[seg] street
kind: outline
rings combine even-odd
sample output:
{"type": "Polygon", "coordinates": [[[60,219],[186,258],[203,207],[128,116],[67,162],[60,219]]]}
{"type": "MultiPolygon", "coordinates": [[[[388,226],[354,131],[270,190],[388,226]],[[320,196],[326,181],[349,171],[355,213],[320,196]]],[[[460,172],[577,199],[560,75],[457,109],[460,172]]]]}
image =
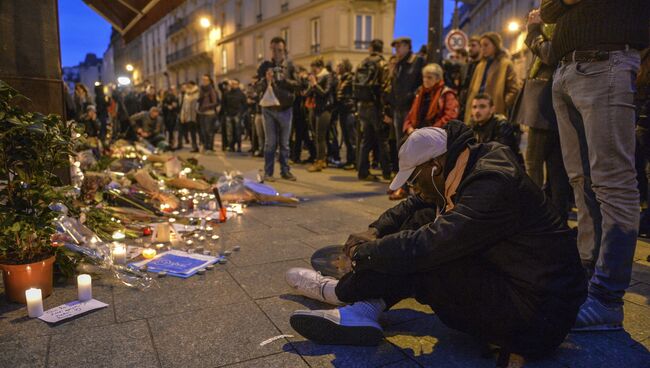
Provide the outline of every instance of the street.
{"type": "MultiPolygon", "coordinates": [[[[324,246],[343,243],[349,233],[363,230],[372,220],[396,202],[390,202],[385,194],[387,183],[358,182],[355,171],[328,169],[318,173],[307,173],[305,165],[293,165],[296,182],[281,180],[271,184],[281,193],[290,192],[302,199],[297,208],[257,205],[246,208],[244,214],[224,224],[221,241],[226,241],[226,248],[241,245],[241,251],[233,253],[227,265],[217,265],[216,269],[187,279],[170,277],[157,279],[160,287],[142,291],[127,288],[108,277],[94,281],[94,298],[110,305],[103,309],[57,326],[49,326],[40,320],[27,317],[23,306],[0,299],[0,367],[180,367],[358,367],[494,367],[494,360],[481,357],[482,347],[466,335],[446,328],[430,309],[412,300],[403,301],[381,317],[385,332],[385,342],[376,347],[320,346],[307,341],[292,330],[289,324],[289,316],[296,309],[321,309],[330,307],[292,294],[284,279],[284,272],[291,267],[309,267],[310,254],[324,246]],[[290,335],[269,341],[279,335],[290,335]]],[[[638,241],[636,251],[632,283],[625,297],[625,331],[571,334],[553,355],[544,360],[527,362],[527,367],[650,367],[650,270],[650,243],[638,241]]],[[[264,160],[244,154],[224,153],[217,147],[215,156],[198,155],[199,160],[211,174],[236,169],[244,172],[261,168],[264,160]]],[[[52,296],[44,300],[45,309],[76,299],[76,283],[65,286],[56,286],[52,296]]]]}

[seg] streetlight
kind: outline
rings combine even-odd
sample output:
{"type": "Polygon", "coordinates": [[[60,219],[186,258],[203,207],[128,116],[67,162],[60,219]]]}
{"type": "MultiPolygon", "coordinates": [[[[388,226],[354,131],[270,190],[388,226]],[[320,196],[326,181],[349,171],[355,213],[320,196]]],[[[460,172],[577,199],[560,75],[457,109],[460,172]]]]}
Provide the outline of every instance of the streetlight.
{"type": "Polygon", "coordinates": [[[121,76],[117,78],[118,84],[122,86],[126,86],[131,84],[131,82],[130,78],[123,76],[121,76]]]}
{"type": "Polygon", "coordinates": [[[199,21],[201,27],[206,29],[210,27],[210,20],[206,17],[201,17],[199,21]]]}
{"type": "Polygon", "coordinates": [[[509,32],[514,33],[519,31],[520,30],[520,26],[519,22],[515,21],[511,21],[508,25],[507,28],[509,32]]]}
{"type": "Polygon", "coordinates": [[[135,69],[134,68],[132,64],[127,64],[126,66],[126,70],[130,72],[131,72],[135,69]]]}

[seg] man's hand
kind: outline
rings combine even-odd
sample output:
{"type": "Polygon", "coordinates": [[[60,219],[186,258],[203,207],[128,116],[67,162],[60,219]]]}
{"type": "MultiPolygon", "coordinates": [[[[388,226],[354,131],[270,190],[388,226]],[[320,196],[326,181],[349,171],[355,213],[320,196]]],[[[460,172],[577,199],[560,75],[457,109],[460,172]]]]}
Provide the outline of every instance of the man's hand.
{"type": "Polygon", "coordinates": [[[274,75],[273,69],[269,68],[267,70],[265,74],[265,78],[267,82],[267,83],[272,84],[274,75]]]}
{"type": "Polygon", "coordinates": [[[369,228],[364,232],[350,235],[344,246],[344,252],[350,259],[352,256],[357,246],[370,241],[376,240],[378,235],[378,231],[374,228],[369,228]]]}
{"type": "Polygon", "coordinates": [[[384,115],[383,120],[383,122],[387,124],[391,124],[393,120],[392,118],[387,115],[384,115]]]}
{"type": "Polygon", "coordinates": [[[542,24],[542,20],[540,14],[540,10],[538,9],[533,9],[528,15],[527,26],[529,26],[535,24],[542,24]]]}
{"type": "Polygon", "coordinates": [[[317,85],[317,81],[315,76],[313,74],[309,74],[308,77],[309,85],[313,87],[317,85]]]}

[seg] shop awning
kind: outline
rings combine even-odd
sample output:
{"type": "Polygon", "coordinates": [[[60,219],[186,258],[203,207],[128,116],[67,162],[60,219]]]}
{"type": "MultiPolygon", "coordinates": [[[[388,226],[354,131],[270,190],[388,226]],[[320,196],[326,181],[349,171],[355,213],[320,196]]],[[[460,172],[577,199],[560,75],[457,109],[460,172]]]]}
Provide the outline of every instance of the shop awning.
{"type": "Polygon", "coordinates": [[[183,0],[83,0],[87,5],[113,25],[128,43],[185,1],[183,0]]]}

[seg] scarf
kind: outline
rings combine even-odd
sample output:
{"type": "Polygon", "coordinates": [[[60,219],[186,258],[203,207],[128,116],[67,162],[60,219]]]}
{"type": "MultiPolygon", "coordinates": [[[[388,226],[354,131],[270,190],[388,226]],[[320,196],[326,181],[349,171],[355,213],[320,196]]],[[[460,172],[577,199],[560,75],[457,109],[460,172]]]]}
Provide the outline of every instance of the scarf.
{"type": "Polygon", "coordinates": [[[469,148],[465,148],[460,155],[459,155],[454,167],[449,173],[445,181],[445,191],[446,205],[445,210],[446,212],[452,210],[455,206],[451,198],[455,195],[462,178],[469,159],[469,148]]]}
{"type": "Polygon", "coordinates": [[[425,122],[435,122],[435,118],[440,111],[439,100],[444,89],[444,81],[442,79],[432,87],[428,88],[421,87],[419,91],[416,95],[415,99],[406,119],[414,129],[422,127],[420,125],[425,122]],[[422,102],[426,94],[432,94],[425,121],[419,121],[418,117],[422,102]]]}

